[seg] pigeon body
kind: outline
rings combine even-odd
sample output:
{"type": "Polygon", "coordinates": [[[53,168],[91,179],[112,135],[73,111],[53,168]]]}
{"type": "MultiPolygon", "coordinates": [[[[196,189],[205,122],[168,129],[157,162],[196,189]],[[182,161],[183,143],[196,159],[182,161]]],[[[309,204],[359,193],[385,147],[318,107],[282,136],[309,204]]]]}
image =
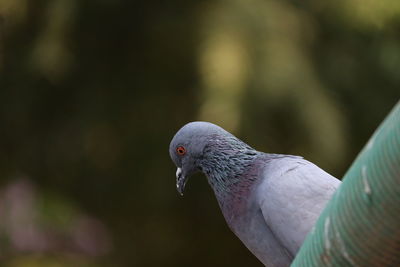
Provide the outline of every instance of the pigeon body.
{"type": "Polygon", "coordinates": [[[176,134],[170,144],[170,156],[178,168],[177,173],[177,189],[182,194],[188,177],[195,172],[203,172],[214,192],[225,219],[230,228],[253,254],[264,264],[270,266],[289,266],[304,240],[307,234],[312,228],[324,207],[341,182],[312,163],[307,161],[300,157],[288,155],[270,154],[257,151],[228,132],[216,125],[205,122],[192,122],[181,128],[176,134]]]}

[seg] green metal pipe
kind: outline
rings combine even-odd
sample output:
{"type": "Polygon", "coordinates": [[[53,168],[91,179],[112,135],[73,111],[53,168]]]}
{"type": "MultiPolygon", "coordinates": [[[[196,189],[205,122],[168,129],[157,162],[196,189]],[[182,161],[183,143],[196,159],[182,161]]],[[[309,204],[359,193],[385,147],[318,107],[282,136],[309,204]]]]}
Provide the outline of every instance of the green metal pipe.
{"type": "Polygon", "coordinates": [[[344,177],[342,184],[324,210],[312,231],[310,232],[291,266],[295,267],[312,266],[400,266],[400,101],[391,112],[376,131],[356,159],[344,177]]]}

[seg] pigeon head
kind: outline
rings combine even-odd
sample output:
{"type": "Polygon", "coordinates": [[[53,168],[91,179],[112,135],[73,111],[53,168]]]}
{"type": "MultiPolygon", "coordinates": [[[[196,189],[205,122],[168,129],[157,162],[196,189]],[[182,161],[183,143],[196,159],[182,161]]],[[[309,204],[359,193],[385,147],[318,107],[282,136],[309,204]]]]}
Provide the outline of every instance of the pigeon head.
{"type": "Polygon", "coordinates": [[[192,122],[183,126],[174,136],[170,144],[169,151],[171,158],[177,167],[176,178],[176,184],[178,192],[183,196],[184,187],[189,176],[197,172],[203,172],[210,176],[213,172],[218,173],[217,177],[221,177],[223,170],[226,174],[229,169],[229,162],[233,167],[237,162],[232,161],[233,158],[238,159],[237,155],[246,150],[254,150],[231,134],[220,127],[214,124],[206,122],[192,122]]]}
{"type": "Polygon", "coordinates": [[[176,178],[176,184],[178,192],[183,196],[184,187],[189,176],[202,170],[200,162],[203,157],[203,152],[205,147],[212,136],[217,135],[226,134],[227,132],[220,127],[211,123],[198,121],[200,122],[192,122],[185,125],[177,132],[170,143],[169,152],[171,158],[177,167],[176,178]]]}

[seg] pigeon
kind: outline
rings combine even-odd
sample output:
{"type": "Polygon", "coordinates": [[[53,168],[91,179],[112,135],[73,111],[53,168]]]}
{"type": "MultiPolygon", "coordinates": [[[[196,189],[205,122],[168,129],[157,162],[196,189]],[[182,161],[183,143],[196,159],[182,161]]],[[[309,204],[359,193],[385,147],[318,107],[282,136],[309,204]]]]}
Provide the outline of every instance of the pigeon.
{"type": "Polygon", "coordinates": [[[169,149],[170,157],[177,167],[176,178],[176,185],[178,192],[182,195],[189,176],[198,172],[204,173],[215,195],[224,217],[229,227],[248,249],[266,266],[289,266],[325,206],[341,183],[338,179],[332,176],[314,164],[298,156],[264,153],[254,149],[233,135],[217,125],[207,122],[196,121],[186,124],[176,133],[171,142],[169,149]]]}

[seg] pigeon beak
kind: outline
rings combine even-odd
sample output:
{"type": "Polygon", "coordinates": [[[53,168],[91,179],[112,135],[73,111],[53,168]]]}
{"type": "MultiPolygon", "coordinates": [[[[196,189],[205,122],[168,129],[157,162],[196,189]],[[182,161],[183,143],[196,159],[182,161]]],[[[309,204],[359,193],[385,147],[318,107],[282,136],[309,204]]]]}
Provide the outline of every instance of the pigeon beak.
{"type": "Polygon", "coordinates": [[[182,169],[178,167],[176,173],[176,184],[177,190],[182,197],[183,195],[183,193],[187,179],[185,178],[187,177],[182,174],[182,169]]]}

